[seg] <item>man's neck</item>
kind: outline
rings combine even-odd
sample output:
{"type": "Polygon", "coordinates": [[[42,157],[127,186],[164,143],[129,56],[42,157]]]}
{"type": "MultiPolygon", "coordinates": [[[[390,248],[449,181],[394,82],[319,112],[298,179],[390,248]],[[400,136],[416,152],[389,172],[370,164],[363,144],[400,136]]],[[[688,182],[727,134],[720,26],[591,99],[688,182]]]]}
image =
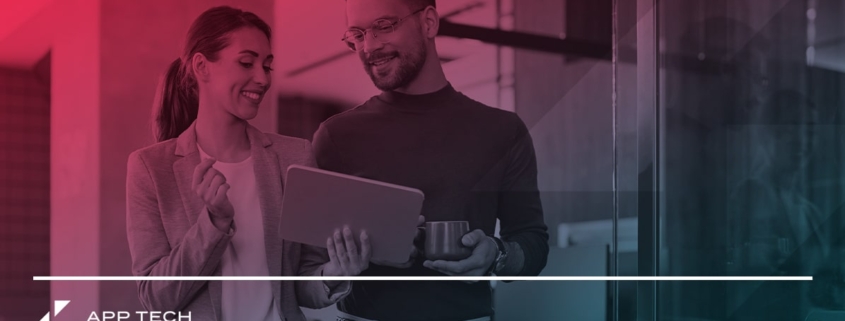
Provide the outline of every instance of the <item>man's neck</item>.
{"type": "Polygon", "coordinates": [[[395,89],[394,91],[405,94],[412,95],[420,95],[435,92],[447,86],[449,80],[447,80],[438,56],[436,50],[429,50],[433,54],[428,55],[427,61],[416,78],[407,85],[403,87],[395,89]]]}
{"type": "Polygon", "coordinates": [[[435,92],[447,86],[448,82],[444,76],[442,79],[438,79],[434,81],[425,81],[414,83],[402,88],[398,88],[394,91],[404,94],[413,95],[419,95],[431,93],[435,92]]]}

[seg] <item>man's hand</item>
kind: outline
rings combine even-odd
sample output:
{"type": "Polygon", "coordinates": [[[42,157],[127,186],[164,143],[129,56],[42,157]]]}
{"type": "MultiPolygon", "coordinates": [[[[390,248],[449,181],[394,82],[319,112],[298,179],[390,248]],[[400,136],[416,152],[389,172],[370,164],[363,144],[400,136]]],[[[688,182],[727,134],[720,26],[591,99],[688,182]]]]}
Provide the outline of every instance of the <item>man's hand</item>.
{"type": "Polygon", "coordinates": [[[498,251],[496,243],[481,230],[478,229],[466,234],[462,238],[463,245],[472,248],[472,254],[468,258],[458,261],[450,261],[440,260],[434,261],[426,260],[423,265],[428,268],[448,275],[457,276],[480,276],[484,275],[496,258],[498,251]]]}
{"type": "Polygon", "coordinates": [[[328,276],[353,276],[358,275],[368,267],[371,256],[371,248],[366,231],[361,231],[360,238],[361,249],[359,250],[351,231],[348,227],[344,227],[342,231],[336,230],[332,237],[327,238],[327,245],[330,261],[324,266],[323,275],[328,276]]]}
{"type": "Polygon", "coordinates": [[[425,220],[424,216],[420,215],[418,218],[418,226],[414,240],[413,244],[411,245],[411,249],[409,257],[407,261],[399,263],[393,262],[374,260],[371,261],[372,263],[377,265],[398,268],[408,268],[413,265],[416,259],[420,254],[420,251],[415,244],[422,239],[425,234],[424,228],[425,220]]]}

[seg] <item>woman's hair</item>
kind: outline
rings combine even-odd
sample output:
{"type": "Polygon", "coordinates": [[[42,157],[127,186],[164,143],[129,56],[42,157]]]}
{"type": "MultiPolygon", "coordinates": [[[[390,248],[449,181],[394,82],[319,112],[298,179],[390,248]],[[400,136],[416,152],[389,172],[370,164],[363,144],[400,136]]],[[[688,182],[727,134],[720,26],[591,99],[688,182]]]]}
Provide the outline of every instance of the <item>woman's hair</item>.
{"type": "Polygon", "coordinates": [[[209,9],[200,15],[193,23],[188,32],[181,56],[171,63],[160,84],[154,106],[156,113],[155,117],[154,135],[159,142],[177,137],[183,132],[196,120],[199,106],[197,82],[191,67],[191,61],[196,53],[201,53],[210,61],[215,61],[219,59],[218,52],[228,46],[230,33],[242,28],[253,27],[264,33],[270,41],[271,31],[269,25],[253,13],[226,6],[220,6],[209,9]]]}

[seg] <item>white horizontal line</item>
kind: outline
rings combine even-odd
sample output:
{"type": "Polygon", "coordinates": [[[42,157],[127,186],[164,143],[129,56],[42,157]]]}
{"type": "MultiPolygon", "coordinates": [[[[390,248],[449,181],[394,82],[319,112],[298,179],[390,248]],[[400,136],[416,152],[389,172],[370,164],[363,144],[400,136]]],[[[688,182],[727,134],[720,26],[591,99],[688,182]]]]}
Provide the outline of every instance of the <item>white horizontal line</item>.
{"type": "Polygon", "coordinates": [[[525,277],[493,276],[449,276],[427,277],[404,277],[350,276],[346,277],[302,276],[173,276],[142,276],[138,277],[132,276],[34,276],[33,281],[347,281],[479,281],[609,281],[813,281],[813,276],[762,277],[758,276],[647,276],[643,277],[633,276],[529,276],[525,277]]]}

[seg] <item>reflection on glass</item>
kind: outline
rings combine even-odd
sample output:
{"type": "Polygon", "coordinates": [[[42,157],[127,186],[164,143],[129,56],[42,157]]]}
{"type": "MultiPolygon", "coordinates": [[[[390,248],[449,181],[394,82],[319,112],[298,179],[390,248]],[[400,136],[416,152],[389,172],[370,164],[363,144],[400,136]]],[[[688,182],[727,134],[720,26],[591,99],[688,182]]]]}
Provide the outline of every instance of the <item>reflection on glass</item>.
{"type": "MultiPolygon", "coordinates": [[[[845,257],[842,244],[843,176],[842,110],[845,106],[840,83],[845,79],[843,71],[811,65],[809,48],[818,34],[830,33],[836,24],[845,36],[841,23],[829,21],[808,27],[808,16],[816,23],[823,17],[808,13],[808,1],[720,1],[688,0],[658,2],[661,76],[660,84],[663,187],[665,202],[659,213],[664,228],[660,242],[666,256],[661,260],[660,275],[815,276],[815,282],[670,282],[658,284],[659,320],[805,320],[810,315],[838,315],[845,321],[845,257]]],[[[812,1],[813,13],[842,8],[831,1],[812,1]]]]}
{"type": "MultiPolygon", "coordinates": [[[[818,120],[816,108],[799,92],[784,90],[775,93],[765,103],[750,110],[746,124],[729,129],[731,150],[727,158],[734,160],[729,167],[730,179],[738,181],[728,193],[728,228],[729,232],[728,273],[732,275],[792,276],[813,274],[813,266],[829,253],[830,242],[823,225],[824,219],[822,209],[810,199],[808,194],[806,169],[811,162],[817,139],[814,130],[818,120]]],[[[759,309],[782,312],[783,305],[794,307],[789,313],[797,313],[806,307],[806,283],[765,282],[761,283],[732,283],[728,285],[730,306],[752,314],[759,309]]]]}

